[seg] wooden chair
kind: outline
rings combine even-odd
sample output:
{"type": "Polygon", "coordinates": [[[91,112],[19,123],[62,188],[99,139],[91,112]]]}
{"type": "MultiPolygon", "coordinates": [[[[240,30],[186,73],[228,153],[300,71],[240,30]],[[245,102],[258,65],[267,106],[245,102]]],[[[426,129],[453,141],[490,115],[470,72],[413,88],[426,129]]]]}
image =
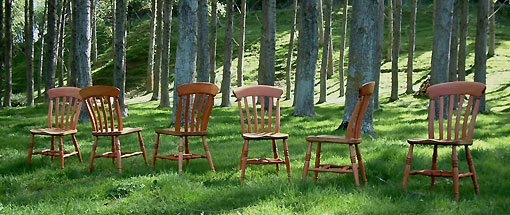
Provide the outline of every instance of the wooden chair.
{"type": "Polygon", "coordinates": [[[117,160],[118,169],[119,173],[122,173],[121,159],[142,154],[146,165],[148,164],[145,149],[141,132],[143,128],[130,128],[124,127],[119,104],[118,99],[120,92],[119,88],[108,86],[91,86],[81,90],[80,93],[85,102],[87,111],[92,125],[92,134],[95,138],[88,170],[90,172],[92,169],[94,159],[100,157],[112,158],[113,164],[117,160]],[[141,151],[136,152],[121,152],[119,136],[137,132],[141,151]],[[96,150],[99,136],[107,136],[111,137],[111,152],[107,152],[102,154],[96,155],[96,150]]]}
{"type": "Polygon", "coordinates": [[[64,158],[74,155],[77,155],[81,163],[82,159],[81,153],[77,144],[76,136],[77,130],[76,128],[82,104],[82,99],[79,94],[80,88],[70,87],[61,87],[59,88],[55,88],[48,90],[48,95],[50,99],[48,113],[47,128],[35,129],[30,130],[32,135],[28,155],[28,165],[30,167],[32,155],[39,154],[50,156],[53,161],[54,156],[60,157],[61,168],[64,169],[64,158]],[[33,152],[34,140],[35,135],[51,136],[51,148],[41,151],[33,152]],[[67,135],[71,135],[76,152],[63,151],[63,136],[67,135]],[[59,137],[59,150],[54,150],[55,137],[59,137]]]}
{"type": "Polygon", "coordinates": [[[175,128],[163,129],[155,130],[157,135],[153,154],[152,167],[153,169],[155,166],[156,158],[174,160],[178,161],[179,172],[182,172],[182,162],[184,158],[188,164],[190,159],[203,158],[207,158],[212,171],[215,172],[214,166],[206,139],[208,122],[214,103],[214,98],[219,89],[216,85],[208,83],[193,83],[181,85],[177,89],[179,99],[179,103],[176,116],[175,128]],[[179,153],[171,155],[157,155],[160,137],[161,134],[166,135],[179,136],[179,153]],[[206,155],[190,153],[189,148],[189,136],[199,136],[201,137],[206,155]],[[185,102],[184,119],[181,119],[183,103],[185,102]],[[183,154],[183,137],[184,141],[185,152],[183,154]],[[184,129],[180,126],[184,123],[184,129]]]}
{"type": "Polygon", "coordinates": [[[358,172],[358,165],[361,172],[362,178],[365,184],[367,181],[363,164],[361,153],[358,145],[362,142],[361,135],[361,131],[362,121],[370,100],[370,97],[374,90],[375,82],[370,82],[363,85],[359,88],[358,100],[348,125],[346,135],[344,136],[321,135],[315,136],[309,136],[305,138],[309,142],[305,160],[303,178],[306,179],[309,170],[315,172],[314,180],[317,180],[319,172],[350,173],[353,173],[356,186],[360,187],[358,172]],[[345,165],[323,164],[320,163],[321,148],[322,143],[348,144],[350,152],[351,165],[345,165]],[[313,142],[318,142],[315,161],[315,168],[309,168],[311,153],[313,142]],[[355,147],[356,153],[354,153],[353,146],[355,147]],[[358,164],[355,162],[357,158],[358,164]]]}
{"type": "Polygon", "coordinates": [[[453,182],[455,199],[459,199],[458,182],[459,178],[467,177],[471,176],[474,186],[475,191],[478,195],[479,190],[476,178],[476,174],[469,148],[473,143],[472,138],[476,117],[479,110],[480,97],[484,94],[486,86],[482,83],[457,81],[459,82],[451,82],[434,85],[428,88],[428,92],[430,100],[428,120],[428,126],[429,130],[427,139],[418,138],[408,139],[410,145],[405,168],[402,188],[405,189],[409,175],[425,175],[431,177],[431,187],[434,187],[435,181],[435,177],[453,177],[453,182]],[[415,145],[433,145],[432,165],[431,170],[410,171],[412,158],[413,149],[415,145]],[[437,170],[437,150],[438,146],[452,146],[452,171],[437,170]],[[457,146],[464,146],[469,169],[469,173],[459,173],[458,169],[457,146]],[[449,99],[446,138],[444,135],[444,121],[442,116],[444,116],[444,103],[445,97],[449,99]],[[439,138],[435,138],[435,130],[434,126],[436,102],[437,98],[439,101],[439,113],[438,128],[439,138]],[[457,110],[454,130],[452,132],[453,115],[455,102],[457,102],[456,108],[457,110]],[[466,94],[470,96],[467,105],[463,107],[466,94]],[[462,124],[460,122],[463,108],[465,108],[462,124]]]}
{"type": "Polygon", "coordinates": [[[289,180],[291,179],[290,159],[289,158],[287,142],[289,135],[284,133],[280,133],[280,98],[283,93],[283,90],[275,87],[262,85],[257,85],[253,86],[248,86],[235,89],[233,92],[237,100],[239,111],[242,130],[242,136],[244,140],[244,144],[241,156],[241,181],[244,181],[246,168],[247,164],[275,164],[278,172],[280,163],[285,163],[289,180]],[[272,140],[273,158],[260,158],[248,159],[249,140],[272,140]],[[284,154],[285,160],[279,158],[276,140],[283,140],[284,154]],[[273,117],[273,106],[274,100],[276,100],[276,112],[273,117]],[[252,104],[250,109],[249,101],[248,97],[251,97],[250,101],[252,104]],[[256,103],[258,97],[259,101],[260,105],[256,103]],[[246,114],[246,119],[243,113],[243,110],[246,114]],[[247,122],[245,126],[245,118],[247,122]],[[253,119],[254,125],[251,123],[253,119]],[[244,103],[244,111],[243,109],[243,102],[244,103]],[[274,123],[272,122],[274,116],[274,123]],[[266,122],[266,116],[267,118],[267,125],[266,122]]]}

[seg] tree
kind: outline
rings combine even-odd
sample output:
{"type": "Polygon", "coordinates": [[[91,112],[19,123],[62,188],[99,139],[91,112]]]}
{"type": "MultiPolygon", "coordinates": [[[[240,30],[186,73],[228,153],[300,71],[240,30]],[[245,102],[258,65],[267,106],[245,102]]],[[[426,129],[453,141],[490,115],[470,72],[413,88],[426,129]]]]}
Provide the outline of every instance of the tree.
{"type": "Polygon", "coordinates": [[[65,6],[67,1],[63,1],[65,2],[62,2],[59,8],[60,14],[59,28],[58,32],[59,32],[58,42],[57,63],[57,69],[59,77],[58,84],[59,88],[64,86],[64,77],[65,67],[63,58],[64,56],[63,51],[64,53],[65,24],[66,23],[65,18],[66,11],[65,10],[65,6]]]}
{"type": "Polygon", "coordinates": [[[221,84],[222,101],[221,104],[222,107],[227,107],[231,106],[230,101],[231,70],[232,58],[232,42],[233,12],[233,4],[232,0],[227,0],[226,9],[226,18],[224,44],[224,57],[223,74],[223,78],[221,84]]]}
{"type": "MultiPolygon", "coordinates": [[[[349,63],[347,81],[345,105],[343,120],[339,128],[347,128],[349,121],[358,99],[358,89],[365,83],[375,80],[376,73],[380,71],[380,58],[382,49],[379,48],[381,40],[379,39],[380,35],[380,29],[378,20],[382,18],[380,7],[384,0],[357,0],[352,2],[352,15],[350,31],[351,32],[350,41],[350,47],[357,47],[349,49],[349,63]]],[[[375,133],[373,126],[373,101],[372,98],[362,123],[362,133],[375,133]]]]}
{"type": "Polygon", "coordinates": [[[216,76],[215,71],[216,73],[216,49],[217,29],[217,0],[212,0],[211,5],[211,19],[210,26],[211,32],[209,44],[210,44],[210,68],[209,66],[210,72],[210,82],[214,84],[215,84],[215,80],[216,76]]]}
{"type": "Polygon", "coordinates": [[[126,65],[125,59],[126,53],[126,20],[127,0],[116,0],[115,16],[114,41],[114,55],[113,59],[114,63],[113,74],[113,78],[114,86],[120,89],[119,102],[121,112],[123,116],[127,116],[128,114],[127,106],[125,104],[125,87],[126,65]]]}
{"type": "Polygon", "coordinates": [[[332,0],[325,0],[325,17],[326,21],[325,28],[325,33],[324,38],[325,42],[323,46],[322,59],[322,61],[320,73],[320,97],[318,103],[322,103],[326,102],[327,90],[327,70],[329,58],[330,41],[331,31],[331,8],[332,0]]]}
{"type": "Polygon", "coordinates": [[[246,0],[241,0],[240,11],[241,9],[240,22],[240,34],[238,54],[238,58],[237,77],[237,86],[239,87],[243,85],[243,70],[244,54],[245,38],[245,34],[246,6],[246,0]]]}
{"type": "Polygon", "coordinates": [[[4,45],[3,40],[4,42],[4,36],[3,27],[2,25],[4,16],[3,11],[3,0],[0,0],[0,109],[3,109],[2,100],[2,71],[4,64],[4,54],[5,56],[4,49],[4,45]]]}
{"type": "MultiPolygon", "coordinates": [[[[378,12],[379,12],[378,18],[377,29],[377,37],[378,39],[376,49],[377,54],[378,54],[375,59],[376,62],[381,62],[381,61],[383,57],[384,35],[384,23],[385,25],[384,19],[385,9],[384,4],[384,0],[382,0],[381,2],[380,0],[379,8],[378,12]]],[[[373,99],[373,109],[378,110],[376,109],[380,109],[379,96],[380,75],[381,73],[380,68],[381,64],[374,63],[373,65],[375,73],[374,75],[376,84],[375,85],[374,91],[372,95],[373,99]]]]}
{"type": "Polygon", "coordinates": [[[450,82],[457,81],[457,64],[458,50],[459,32],[460,18],[461,4],[461,0],[454,0],[454,5],[452,19],[452,25],[450,45],[450,59],[449,64],[448,81],[450,82]]]}
{"type": "Polygon", "coordinates": [[[157,12],[156,19],[156,50],[153,71],[153,76],[154,80],[153,85],[153,92],[151,100],[159,100],[160,96],[160,82],[161,66],[163,46],[162,30],[163,26],[163,11],[162,13],[163,4],[164,0],[157,0],[157,7],[156,14],[157,12]]]}
{"type": "Polygon", "coordinates": [[[324,30],[323,23],[324,25],[323,18],[323,4],[322,0],[318,0],[318,4],[319,8],[318,11],[319,15],[318,13],[319,32],[319,44],[323,45],[324,41],[324,30]]]}
{"type": "Polygon", "coordinates": [[[198,43],[197,56],[197,82],[209,82],[209,68],[210,64],[209,49],[209,40],[208,11],[208,0],[198,0],[198,20],[197,39],[198,43]]]}
{"type": "Polygon", "coordinates": [[[489,18],[489,26],[488,51],[488,57],[491,57],[495,55],[495,15],[496,15],[494,11],[494,0],[488,0],[489,2],[489,12],[488,10],[489,18]]]}
{"type": "Polygon", "coordinates": [[[402,6],[402,0],[395,0],[394,7],[395,11],[394,12],[393,32],[392,63],[392,83],[390,101],[394,101],[398,100],[398,76],[399,68],[398,66],[399,60],[401,33],[401,28],[402,6]]]}
{"type": "Polygon", "coordinates": [[[33,54],[34,50],[33,41],[33,33],[34,11],[34,5],[33,0],[25,0],[25,27],[24,32],[25,30],[25,60],[27,80],[27,106],[34,106],[34,80],[33,75],[34,71],[33,64],[33,54]]]}
{"type": "Polygon", "coordinates": [[[285,100],[289,100],[291,97],[291,79],[292,61],[294,50],[294,39],[295,37],[296,19],[298,0],[294,0],[292,4],[292,10],[291,27],[290,38],[286,67],[286,95],[285,100]]]}
{"type": "Polygon", "coordinates": [[[297,68],[296,66],[295,95],[294,99],[295,105],[293,116],[315,116],[314,105],[314,79],[316,71],[316,67],[318,56],[318,21],[317,17],[318,13],[318,1],[300,1],[301,7],[300,5],[301,10],[299,30],[298,51],[297,68]]]}
{"type": "Polygon", "coordinates": [[[38,97],[41,97],[42,92],[41,92],[43,64],[44,48],[44,33],[46,29],[46,23],[47,5],[47,1],[45,0],[43,14],[43,16],[39,31],[39,37],[38,37],[40,42],[39,47],[39,57],[38,61],[39,61],[37,76],[38,80],[37,83],[37,87],[38,97]]]}
{"type": "MultiPolygon", "coordinates": [[[[196,68],[197,46],[197,12],[198,4],[196,0],[179,0],[178,7],[179,16],[178,33],[178,41],[176,53],[176,62],[180,62],[175,65],[174,85],[174,89],[183,84],[192,83],[194,72],[196,68]]],[[[173,99],[173,110],[177,110],[179,99],[173,99]]],[[[176,113],[178,111],[173,111],[173,118],[172,122],[175,123],[176,113]]],[[[178,98],[177,90],[174,90],[173,98],[178,98]]]]}
{"type": "MultiPolygon", "coordinates": [[[[161,94],[160,107],[170,107],[169,92],[169,74],[170,66],[169,62],[170,58],[170,47],[172,16],[172,12],[173,0],[165,0],[163,10],[163,45],[162,50],[163,48],[161,63],[161,94]]],[[[176,98],[178,97],[173,97],[176,98]]]]}
{"type": "Polygon", "coordinates": [[[275,55],[276,33],[276,0],[266,0],[262,2],[262,21],[260,49],[260,53],[258,73],[258,84],[265,85],[274,85],[275,77],[275,55]]]}
{"type": "MultiPolygon", "coordinates": [[[[485,84],[486,82],[486,76],[487,46],[487,39],[488,17],[488,9],[489,5],[488,0],[482,0],[478,2],[477,26],[476,30],[475,53],[475,62],[474,81],[479,82],[485,84]]],[[[485,95],[483,95],[480,101],[480,107],[479,111],[483,113],[486,109],[485,100],[485,95]]]]}
{"type": "Polygon", "coordinates": [[[158,9],[156,5],[157,0],[151,0],[151,17],[150,28],[149,45],[148,62],[146,82],[145,86],[145,90],[148,92],[153,92],[153,71],[154,63],[155,39],[156,37],[155,32],[157,11],[158,9]]]}
{"type": "Polygon", "coordinates": [[[387,17],[388,21],[388,32],[387,53],[386,60],[391,61],[392,59],[392,44],[393,38],[392,40],[393,32],[393,5],[392,0],[388,0],[388,13],[387,17]]]}
{"type": "MultiPolygon", "coordinates": [[[[75,66],[74,60],[75,58],[74,54],[75,46],[75,38],[77,37],[76,32],[76,24],[75,20],[77,19],[76,14],[76,4],[75,2],[71,0],[68,5],[68,10],[71,17],[70,29],[71,37],[72,38],[69,44],[69,49],[71,50],[67,59],[67,67],[71,69],[68,70],[68,86],[74,87],[78,86],[78,76],[77,71],[74,70],[75,66]]],[[[84,114],[80,113],[80,118],[84,120],[87,116],[84,114]]],[[[84,110],[84,112],[88,112],[86,111],[84,110]]]]}
{"type": "Polygon", "coordinates": [[[97,43],[96,24],[96,11],[95,13],[96,7],[96,1],[98,0],[90,0],[90,8],[91,36],[91,55],[93,64],[96,64],[97,62],[97,43]]]}
{"type": "Polygon", "coordinates": [[[47,94],[48,90],[49,90],[55,87],[55,77],[56,63],[57,41],[58,37],[56,32],[57,26],[57,0],[48,0],[47,21],[47,32],[45,40],[46,44],[45,61],[45,65],[44,69],[45,75],[45,92],[46,90],[45,96],[47,102],[49,99],[47,94]]]}
{"type": "Polygon", "coordinates": [[[406,94],[411,94],[413,91],[412,86],[413,88],[413,81],[412,77],[413,69],[413,65],[415,46],[416,25],[416,21],[417,7],[418,0],[411,0],[410,22],[409,44],[408,60],[407,65],[407,83],[406,94]]]}
{"type": "Polygon", "coordinates": [[[466,53],[466,49],[468,29],[468,25],[469,5],[469,0],[462,0],[462,10],[460,24],[460,31],[458,61],[458,80],[460,81],[464,81],[465,79],[465,75],[466,53]]]}
{"type": "Polygon", "coordinates": [[[5,90],[4,101],[3,106],[7,107],[11,107],[12,87],[12,50],[13,46],[12,37],[12,0],[5,0],[5,31],[4,42],[6,46],[5,49],[5,56],[4,62],[6,74],[5,86],[5,90]]]}
{"type": "Polygon", "coordinates": [[[348,16],[348,0],[344,0],[343,14],[341,15],[343,16],[341,30],[341,38],[340,49],[339,70],[339,95],[340,97],[344,96],[344,87],[345,89],[344,82],[344,61],[345,63],[344,57],[346,41],[347,30],[348,16]]]}
{"type": "MultiPolygon", "coordinates": [[[[75,30],[74,28],[73,37],[74,35],[73,41],[74,45],[72,50],[73,54],[73,68],[75,75],[77,79],[77,87],[84,88],[92,85],[90,60],[91,48],[90,23],[90,1],[73,1],[73,20],[72,20],[75,30]]],[[[86,116],[86,111],[82,110],[80,118],[84,119],[81,117],[86,116]]]]}

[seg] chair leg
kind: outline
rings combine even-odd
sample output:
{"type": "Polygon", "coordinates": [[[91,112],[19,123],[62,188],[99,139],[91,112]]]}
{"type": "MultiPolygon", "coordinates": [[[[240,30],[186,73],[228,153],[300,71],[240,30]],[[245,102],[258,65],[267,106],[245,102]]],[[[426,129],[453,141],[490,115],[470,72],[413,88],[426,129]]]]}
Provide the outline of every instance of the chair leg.
{"type": "Polygon", "coordinates": [[[283,139],[284,150],[284,154],[286,166],[288,177],[289,180],[291,180],[291,170],[289,154],[288,149],[287,139],[283,139]]]}
{"type": "MultiPolygon", "coordinates": [[[[437,157],[438,145],[434,145],[432,161],[432,168],[430,169],[435,170],[437,169],[437,157]]],[[[435,184],[435,177],[433,176],[431,176],[431,188],[433,188],[435,184]]]]}
{"type": "Polygon", "coordinates": [[[83,160],[82,157],[81,152],[77,143],[77,140],[75,135],[73,134],[72,133],[72,138],[75,149],[77,151],[79,160],[82,164],[83,160]]]}
{"type": "Polygon", "coordinates": [[[472,179],[476,195],[477,194],[479,194],[479,189],[477,181],[475,167],[474,167],[471,154],[467,145],[465,146],[466,156],[470,172],[474,175],[471,176],[472,179]]]}
{"type": "MultiPolygon", "coordinates": [[[[321,146],[321,142],[318,142],[317,150],[316,155],[315,164],[315,168],[319,168],[320,166],[320,162],[321,146]]],[[[318,177],[318,173],[320,172],[316,171],[315,170],[314,181],[317,181],[318,177]]]]}
{"type": "MultiPolygon", "coordinates": [[[[51,144],[50,149],[52,152],[53,154],[53,152],[55,149],[55,137],[53,136],[51,136],[51,144]]],[[[52,161],[54,160],[54,156],[52,154],[51,159],[52,161]]]]}
{"type": "Polygon", "coordinates": [[[91,172],[93,164],[93,161],[95,157],[95,154],[98,142],[98,138],[99,137],[95,136],[95,140],[93,146],[91,154],[91,156],[89,164],[88,171],[91,172]]]}
{"type": "Polygon", "coordinates": [[[28,166],[32,165],[31,164],[31,160],[33,151],[34,141],[34,134],[32,134],[32,135],[29,147],[28,158],[28,166]]]}
{"type": "Polygon", "coordinates": [[[359,144],[355,144],[355,146],[357,158],[358,163],[360,171],[361,171],[362,179],[365,184],[367,183],[367,177],[366,179],[365,169],[363,164],[362,157],[361,153],[359,149],[359,144]]]}
{"type": "Polygon", "coordinates": [[[147,156],[146,154],[146,150],[144,144],[144,143],[141,132],[137,132],[138,134],[139,141],[142,153],[145,163],[146,167],[148,164],[147,156]]]}
{"type": "MultiPolygon", "coordinates": [[[[275,159],[279,158],[278,151],[278,149],[277,144],[275,139],[273,139],[272,142],[273,150],[273,154],[275,159]]],[[[276,165],[276,170],[279,171],[280,167],[278,163],[276,165]]]]}
{"type": "Polygon", "coordinates": [[[306,154],[304,166],[303,179],[306,179],[307,178],[309,166],[311,154],[312,146],[312,142],[309,142],[308,147],[306,154]]]}
{"type": "Polygon", "coordinates": [[[179,145],[178,150],[179,148],[178,161],[178,170],[180,174],[182,171],[183,152],[183,138],[181,135],[179,138],[179,145]]]}
{"type": "Polygon", "coordinates": [[[154,171],[157,156],[157,152],[159,144],[160,134],[157,134],[156,139],[156,140],[153,153],[152,164],[152,168],[154,171]]]}
{"type": "Polygon", "coordinates": [[[407,157],[406,164],[404,172],[402,188],[403,189],[405,190],[407,185],[407,182],[410,171],[412,159],[412,155],[414,146],[414,144],[410,144],[409,151],[407,157]]]}
{"type": "Polygon", "coordinates": [[[215,170],[214,165],[212,159],[211,153],[210,153],[209,149],[205,136],[202,136],[202,140],[204,147],[205,152],[211,169],[214,174],[215,172],[215,170]]]}
{"type": "MultiPolygon", "coordinates": [[[[243,147],[241,153],[239,166],[239,170],[243,169],[242,168],[243,158],[246,145],[247,144],[243,144],[243,147]]],[[[245,141],[246,143],[246,140],[245,141]]]]}
{"type": "MultiPolygon", "coordinates": [[[[115,154],[115,137],[113,136],[111,136],[111,151],[113,155],[115,154]]],[[[112,164],[115,164],[115,157],[116,156],[112,156],[112,164]]]]}
{"type": "Polygon", "coordinates": [[[115,155],[116,154],[118,168],[119,174],[122,174],[121,155],[122,156],[121,152],[121,148],[120,143],[119,136],[115,136],[115,141],[116,151],[115,155]]]}
{"type": "Polygon", "coordinates": [[[247,166],[247,160],[249,145],[249,140],[245,140],[241,157],[241,182],[244,182],[246,166],[247,166]]]}
{"type": "Polygon", "coordinates": [[[359,179],[358,168],[356,162],[356,156],[354,152],[352,144],[349,144],[350,156],[352,167],[354,177],[356,186],[358,189],[360,185],[359,183],[359,179]]]}
{"type": "Polygon", "coordinates": [[[64,157],[63,140],[63,136],[59,136],[59,155],[60,159],[61,169],[64,169],[64,157]]]}
{"type": "Polygon", "coordinates": [[[459,192],[458,188],[459,184],[459,177],[458,166],[458,162],[456,146],[452,146],[452,162],[453,172],[453,176],[454,192],[455,198],[458,202],[459,198],[459,192]]]}
{"type": "MultiPolygon", "coordinates": [[[[185,141],[185,152],[186,154],[190,154],[189,145],[189,137],[187,136],[184,137],[185,141]]],[[[186,159],[186,165],[189,165],[190,159],[186,159]]]]}

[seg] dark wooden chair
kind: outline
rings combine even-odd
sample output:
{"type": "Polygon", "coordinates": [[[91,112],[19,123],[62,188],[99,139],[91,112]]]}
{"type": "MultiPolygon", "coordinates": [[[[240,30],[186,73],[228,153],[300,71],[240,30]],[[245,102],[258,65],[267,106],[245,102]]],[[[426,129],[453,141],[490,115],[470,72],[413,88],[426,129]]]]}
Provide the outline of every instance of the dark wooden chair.
{"type": "Polygon", "coordinates": [[[219,89],[216,85],[208,83],[193,83],[181,85],[177,89],[179,99],[179,103],[176,117],[175,128],[163,129],[155,130],[157,135],[153,154],[152,167],[153,169],[155,166],[156,158],[174,160],[178,161],[179,172],[182,172],[182,162],[184,158],[188,163],[190,159],[203,158],[207,158],[212,171],[215,172],[214,166],[206,139],[208,122],[214,103],[214,98],[219,89]],[[158,148],[160,139],[160,135],[170,135],[179,137],[179,153],[171,155],[158,155],[158,148]],[[189,151],[189,136],[197,136],[201,137],[206,155],[194,154],[189,151]],[[184,119],[181,118],[183,105],[185,102],[184,119]],[[185,150],[183,154],[183,138],[185,150]],[[180,125],[183,124],[184,128],[180,125]]]}
{"type": "Polygon", "coordinates": [[[79,94],[80,88],[70,87],[62,87],[58,88],[55,88],[48,90],[48,95],[50,100],[49,104],[47,128],[35,129],[30,130],[32,135],[28,155],[28,164],[30,167],[32,155],[37,154],[51,156],[53,161],[55,155],[60,158],[61,168],[64,169],[64,158],[74,155],[77,155],[81,163],[82,159],[81,153],[77,144],[76,135],[77,131],[76,127],[78,122],[78,118],[82,105],[82,99],[79,94]],[[33,152],[34,140],[35,135],[51,136],[51,148],[40,151],[33,152]],[[64,151],[63,144],[63,136],[67,135],[71,135],[75,150],[74,152],[64,151]],[[55,137],[59,137],[59,150],[54,150],[55,141],[55,137]]]}
{"type": "Polygon", "coordinates": [[[402,188],[406,190],[407,181],[409,175],[425,175],[431,177],[431,187],[434,187],[435,181],[435,177],[449,177],[453,178],[454,192],[455,197],[458,201],[459,196],[458,185],[459,178],[467,177],[471,177],[474,185],[475,192],[478,194],[479,190],[476,178],[476,174],[469,148],[473,143],[472,139],[475,122],[479,110],[480,98],[484,93],[486,87],[483,83],[458,81],[439,84],[431,86],[427,90],[429,95],[430,101],[428,120],[428,139],[417,138],[407,139],[410,145],[405,168],[402,188]],[[414,145],[433,145],[432,166],[430,170],[411,171],[411,164],[414,145]],[[437,152],[438,146],[452,146],[452,171],[437,170],[437,152]],[[469,173],[459,173],[458,167],[457,146],[461,147],[464,146],[469,169],[469,173]],[[436,103],[439,99],[439,111],[438,130],[439,138],[436,138],[434,124],[436,103]],[[446,138],[444,134],[444,108],[445,98],[448,99],[448,110],[446,138]],[[454,128],[452,128],[454,111],[455,105],[457,110],[454,128]],[[464,101],[467,94],[469,98],[466,107],[464,101]],[[461,118],[464,109],[464,115],[461,125],[461,118]]]}
{"type": "Polygon", "coordinates": [[[361,172],[362,178],[365,184],[367,181],[363,164],[361,153],[358,145],[362,142],[361,135],[361,131],[362,121],[369,103],[371,94],[373,93],[375,82],[370,82],[363,85],[359,89],[358,100],[348,125],[346,135],[344,136],[321,135],[315,136],[309,136],[305,139],[309,142],[305,160],[303,178],[306,179],[309,171],[314,171],[315,173],[314,180],[317,180],[319,172],[349,173],[353,173],[356,186],[360,186],[359,180],[358,167],[361,172]],[[322,143],[347,144],[349,145],[351,165],[320,164],[321,147],[322,143]],[[315,168],[309,168],[312,146],[314,142],[318,142],[315,161],[315,168]],[[353,146],[355,147],[356,153],[354,153],[353,146]],[[356,162],[357,158],[358,164],[356,162]]]}
{"type": "Polygon", "coordinates": [[[119,104],[118,99],[120,92],[119,88],[108,86],[91,86],[81,90],[80,94],[85,102],[87,111],[92,125],[92,134],[95,138],[91,155],[88,171],[92,171],[93,161],[95,158],[102,157],[112,158],[113,164],[117,160],[118,169],[119,173],[122,173],[121,159],[142,154],[146,165],[148,164],[145,149],[141,132],[143,128],[130,128],[124,127],[119,104]],[[135,152],[121,152],[119,136],[137,132],[141,151],[135,152]],[[107,152],[102,154],[97,155],[96,150],[99,136],[107,136],[111,137],[111,152],[107,152]]]}
{"type": "Polygon", "coordinates": [[[285,162],[289,181],[291,177],[290,161],[288,151],[287,140],[289,135],[284,133],[280,133],[280,98],[283,93],[283,90],[275,87],[262,85],[256,85],[254,86],[248,86],[235,89],[233,92],[237,100],[239,111],[242,130],[242,136],[244,140],[244,144],[241,156],[241,181],[244,181],[246,168],[247,164],[272,164],[276,165],[276,171],[280,170],[278,165],[285,162]],[[248,159],[249,140],[272,140],[273,158],[262,158],[248,159]],[[283,142],[285,161],[278,157],[277,140],[282,140],[283,142]],[[274,100],[276,100],[276,113],[273,113],[273,108],[274,100]],[[251,97],[250,102],[252,103],[250,108],[248,97],[251,97]],[[245,110],[246,118],[243,113],[245,110]],[[260,104],[257,104],[257,98],[258,100],[260,104]],[[266,122],[266,116],[267,118],[267,125],[266,122]]]}

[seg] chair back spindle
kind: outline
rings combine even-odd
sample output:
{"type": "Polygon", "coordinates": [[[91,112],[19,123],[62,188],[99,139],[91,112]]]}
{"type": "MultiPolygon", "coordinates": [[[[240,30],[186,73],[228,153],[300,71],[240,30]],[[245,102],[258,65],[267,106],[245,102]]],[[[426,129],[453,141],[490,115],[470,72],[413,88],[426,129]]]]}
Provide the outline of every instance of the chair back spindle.
{"type": "Polygon", "coordinates": [[[82,102],[82,98],[79,93],[80,88],[72,87],[60,87],[48,90],[48,95],[50,100],[48,114],[48,128],[72,129],[76,129],[77,124],[79,115],[81,110],[82,102]]]}
{"type": "Polygon", "coordinates": [[[368,107],[369,102],[375,86],[375,82],[371,82],[363,84],[359,89],[358,96],[358,100],[350,119],[347,129],[346,138],[359,139],[361,136],[361,130],[363,118],[368,107]]]}
{"type": "Polygon", "coordinates": [[[93,132],[105,132],[123,131],[123,123],[119,104],[118,99],[120,92],[119,88],[108,86],[92,86],[82,89],[80,92],[80,94],[83,98],[86,104],[86,108],[91,122],[93,132]]]}
{"type": "Polygon", "coordinates": [[[175,130],[180,132],[182,128],[180,124],[184,124],[184,132],[191,132],[206,131],[214,103],[214,97],[220,89],[215,85],[210,83],[201,82],[197,83],[185,84],[178,87],[177,88],[179,99],[178,109],[176,115],[175,130]],[[184,119],[181,118],[183,105],[184,107],[184,119]]]}

